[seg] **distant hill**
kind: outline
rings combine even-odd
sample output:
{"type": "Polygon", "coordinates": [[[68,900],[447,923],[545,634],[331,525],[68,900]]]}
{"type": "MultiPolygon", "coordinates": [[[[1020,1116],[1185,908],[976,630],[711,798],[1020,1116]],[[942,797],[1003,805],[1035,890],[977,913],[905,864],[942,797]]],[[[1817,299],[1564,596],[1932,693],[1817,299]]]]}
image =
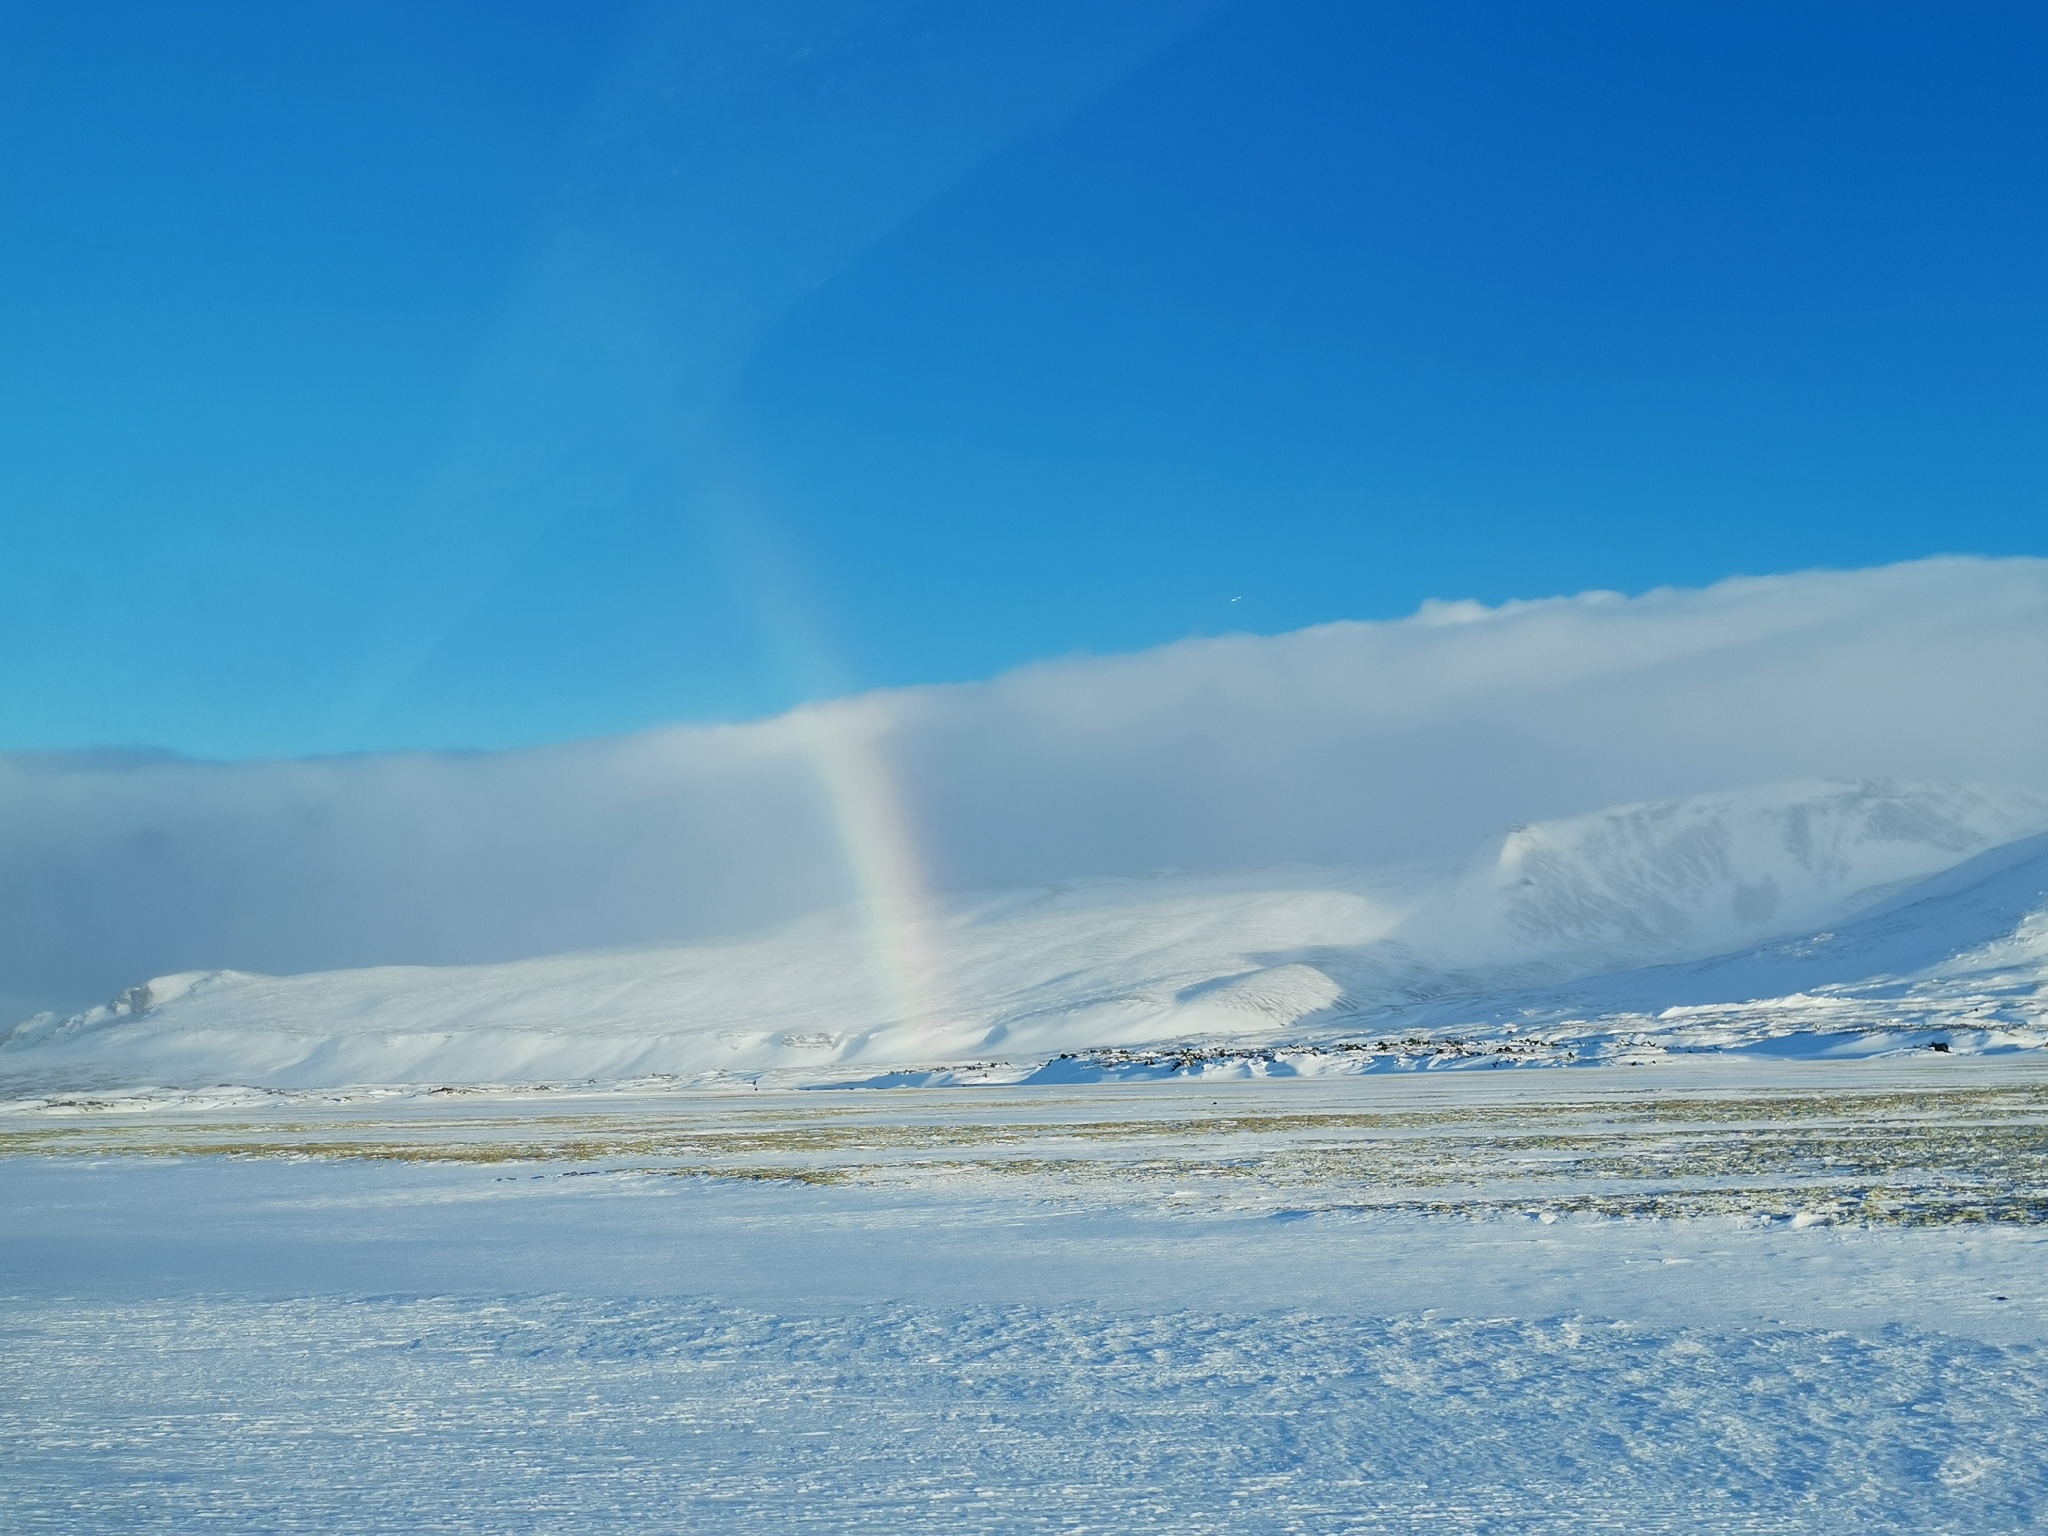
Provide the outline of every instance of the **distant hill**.
{"type": "Polygon", "coordinates": [[[1958,786],[1802,783],[1646,805],[1513,829],[1451,869],[1284,869],[1232,875],[1165,875],[947,898],[919,911],[845,908],[741,940],[448,968],[392,967],[275,977],[215,971],[156,978],[83,1015],[31,1019],[0,1039],[0,1088],[13,1095],[143,1086],[507,1085],[638,1078],[832,1080],[906,1072],[1019,1078],[1064,1057],[1062,1070],[1320,1071],[1463,1062],[1642,1059],[1673,1050],[1987,1049],[2048,1043],[2041,986],[2048,960],[2048,808],[2021,796],[1958,786]]]}

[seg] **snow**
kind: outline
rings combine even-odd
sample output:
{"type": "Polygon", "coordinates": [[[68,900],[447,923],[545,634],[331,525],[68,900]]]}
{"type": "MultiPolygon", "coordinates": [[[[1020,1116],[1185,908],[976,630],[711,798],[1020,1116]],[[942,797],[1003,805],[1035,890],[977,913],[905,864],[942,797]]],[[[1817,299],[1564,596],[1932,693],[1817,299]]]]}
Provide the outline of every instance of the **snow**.
{"type": "Polygon", "coordinates": [[[595,952],[476,967],[388,967],[277,978],[222,970],[157,977],[80,1016],[38,1016],[0,1039],[0,1086],[17,1097],[155,1086],[307,1089],[366,1084],[513,1084],[638,1080],[938,1081],[1164,1071],[1313,1073],[1420,1064],[1592,1061],[1680,1050],[2000,1050],[2048,1044],[2040,987],[2048,952],[2048,807],[2023,795],[1957,786],[1797,783],[1517,827],[1450,869],[1287,869],[1232,875],[1164,875],[946,898],[914,909],[843,908],[747,938],[658,949],[595,952]]]}
{"type": "Polygon", "coordinates": [[[1699,1057],[1646,1069],[864,1094],[758,1092],[299,1095],[126,1113],[46,1107],[0,1117],[0,1373],[0,1498],[12,1530],[617,1532],[683,1528],[1165,1532],[1964,1531],[2027,1529],[2048,1514],[2047,1264],[2041,1218],[1977,1219],[1985,1196],[2038,1203],[2048,1151],[2048,1062],[1920,1057],[1818,1064],[1699,1057]],[[1913,1190],[1920,1204],[1841,1209],[1845,1191],[1913,1190]]]}
{"type": "Polygon", "coordinates": [[[1859,1340],[1780,1329],[1734,1340],[1707,1330],[1416,1318],[1387,1322],[1180,1312],[1132,1319],[1089,1306],[940,1310],[902,1305],[813,1320],[712,1305],[539,1297],[481,1306],[461,1300],[322,1300],[50,1309],[17,1338],[48,1364],[0,1414],[13,1450],[0,1480],[19,1533],[98,1529],[640,1531],[662,1529],[1215,1532],[1393,1531],[1950,1531],[2016,1529],[2039,1517],[2040,1351],[1911,1334],[1859,1340]],[[58,1388],[66,1374],[112,1382],[90,1406],[58,1388]]]}

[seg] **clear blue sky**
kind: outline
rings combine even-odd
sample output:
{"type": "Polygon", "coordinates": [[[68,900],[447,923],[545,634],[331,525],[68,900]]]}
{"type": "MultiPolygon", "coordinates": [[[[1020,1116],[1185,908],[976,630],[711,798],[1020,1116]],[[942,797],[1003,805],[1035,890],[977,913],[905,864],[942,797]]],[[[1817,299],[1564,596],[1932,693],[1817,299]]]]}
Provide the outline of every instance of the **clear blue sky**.
{"type": "Polygon", "coordinates": [[[1042,655],[1409,612],[1421,600],[1649,586],[1952,552],[2048,553],[2048,10],[2034,4],[1578,3],[912,3],[197,3],[14,6],[0,19],[0,748],[151,744],[207,755],[509,744],[760,712],[849,687],[972,678],[1042,655]]]}

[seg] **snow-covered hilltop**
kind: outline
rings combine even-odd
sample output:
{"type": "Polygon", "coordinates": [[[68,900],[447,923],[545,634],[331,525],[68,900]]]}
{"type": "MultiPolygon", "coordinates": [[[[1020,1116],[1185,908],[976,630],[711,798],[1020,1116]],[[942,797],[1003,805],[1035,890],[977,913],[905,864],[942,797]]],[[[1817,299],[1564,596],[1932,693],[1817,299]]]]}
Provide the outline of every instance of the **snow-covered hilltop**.
{"type": "Polygon", "coordinates": [[[363,969],[278,978],[218,971],[158,978],[85,1015],[31,1019],[0,1040],[0,1087],[13,1094],[150,1085],[318,1088],[360,1084],[503,1084],[795,1072],[821,1081],[998,1063],[1004,1075],[1165,1070],[1325,1070],[1420,1062],[1596,1059],[1674,1049],[1873,1049],[1945,1043],[1956,1049],[2048,1043],[2048,807],[2021,795],[1951,786],[1803,783],[1609,811],[1514,829],[1451,870],[1294,868],[1228,876],[1168,875],[940,900],[917,912],[847,908],[744,939],[671,948],[585,953],[479,967],[363,969]]]}

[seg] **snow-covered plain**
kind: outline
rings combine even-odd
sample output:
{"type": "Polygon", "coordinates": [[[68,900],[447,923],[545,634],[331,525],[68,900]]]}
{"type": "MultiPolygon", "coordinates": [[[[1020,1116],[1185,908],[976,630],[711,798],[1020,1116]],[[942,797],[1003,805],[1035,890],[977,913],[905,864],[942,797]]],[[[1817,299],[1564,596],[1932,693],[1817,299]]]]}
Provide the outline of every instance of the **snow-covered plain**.
{"type": "Polygon", "coordinates": [[[1214,1532],[1997,1531],[2032,1528],[2047,1514],[2048,1074],[2037,1060],[1918,1057],[1852,1062],[1671,1061],[1644,1069],[918,1091],[305,1095],[155,1112],[50,1106],[6,1117],[0,1256],[0,1506],[16,1530],[601,1532],[752,1529],[1214,1532]]]}
{"type": "Polygon", "coordinates": [[[1185,1071],[1309,1073],[1421,1064],[1592,1061],[1698,1049],[1859,1052],[1943,1045],[1960,1052],[2048,1043],[2041,989],[2048,963],[2048,806],[2020,794],[1950,786],[1805,783],[1611,811],[1514,829],[1449,868],[1287,869],[1224,876],[1164,875],[933,900],[914,909],[842,908],[754,937],[662,949],[598,952],[476,967],[394,967],[275,978],[221,970],[158,977],[83,1015],[39,1015],[0,1039],[0,1090],[18,1097],[145,1087],[534,1084],[585,1081],[956,1081],[1185,1071]]]}

